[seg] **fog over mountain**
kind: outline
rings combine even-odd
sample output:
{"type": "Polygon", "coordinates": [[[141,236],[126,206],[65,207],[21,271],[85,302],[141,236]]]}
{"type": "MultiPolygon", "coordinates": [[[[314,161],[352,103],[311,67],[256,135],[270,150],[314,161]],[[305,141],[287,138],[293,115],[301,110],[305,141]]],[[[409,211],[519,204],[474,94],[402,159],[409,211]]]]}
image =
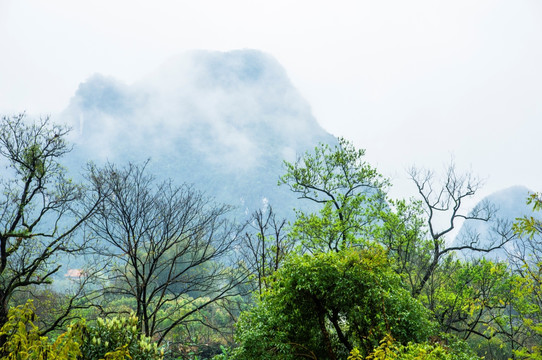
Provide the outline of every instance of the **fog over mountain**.
{"type": "Polygon", "coordinates": [[[282,174],[282,163],[284,159],[291,161],[320,142],[332,143],[336,140],[321,128],[312,115],[310,107],[293,86],[283,68],[270,55],[254,50],[240,50],[228,52],[197,51],[184,54],[171,60],[145,78],[133,84],[124,84],[114,79],[97,74],[80,84],[68,107],[63,113],[60,120],[69,123],[74,129],[72,139],[76,145],[71,162],[80,165],[88,161],[123,163],[129,161],[142,162],[150,158],[150,169],[160,178],[170,177],[179,182],[188,182],[218,199],[251,211],[260,206],[264,198],[275,207],[283,210],[292,208],[295,198],[285,187],[277,188],[278,176],[282,174]]]}
{"type": "MultiPolygon", "coordinates": [[[[526,203],[529,194],[533,191],[523,186],[513,186],[493,193],[481,200],[476,207],[484,206],[489,203],[494,207],[495,212],[491,220],[487,222],[479,221],[467,221],[461,228],[454,241],[456,245],[470,242],[477,235],[479,243],[482,247],[489,247],[497,243],[501,238],[500,232],[506,229],[510,229],[510,226],[517,218],[525,216],[532,216],[539,217],[539,214],[533,213],[532,206],[526,203]]],[[[498,258],[502,259],[506,258],[505,249],[511,250],[514,244],[510,243],[503,249],[497,250],[488,255],[484,253],[476,253],[475,256],[483,256],[491,258],[498,258]]]]}
{"type": "MultiPolygon", "coordinates": [[[[299,155],[314,148],[318,142],[334,143],[336,139],[322,129],[312,114],[309,105],[293,86],[281,65],[271,56],[256,50],[238,50],[227,52],[193,51],[176,57],[135,83],[127,85],[113,78],[97,74],[82,82],[59,120],[73,125],[72,140],[76,145],[67,167],[71,169],[78,169],[89,160],[101,163],[109,161],[121,164],[130,161],[141,163],[150,158],[149,169],[160,179],[171,178],[178,182],[193,183],[196,187],[219,200],[237,206],[240,214],[255,210],[268,202],[284,216],[291,215],[292,208],[304,206],[286,188],[277,186],[278,177],[283,173],[282,160],[293,161],[299,155]]],[[[511,221],[530,209],[525,205],[528,189],[521,187],[515,187],[493,194],[482,201],[493,201],[499,209],[497,216],[511,221]]],[[[470,232],[477,231],[485,238],[489,236],[492,225],[484,223],[462,227],[455,241],[462,241],[470,232]]]]}

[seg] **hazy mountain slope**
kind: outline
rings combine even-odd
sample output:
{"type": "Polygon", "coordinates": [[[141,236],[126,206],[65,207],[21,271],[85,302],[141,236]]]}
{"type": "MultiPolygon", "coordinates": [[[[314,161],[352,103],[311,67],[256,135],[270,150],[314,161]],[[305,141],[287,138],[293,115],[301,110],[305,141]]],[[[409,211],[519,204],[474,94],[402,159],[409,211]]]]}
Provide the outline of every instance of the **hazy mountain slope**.
{"type": "Polygon", "coordinates": [[[180,182],[189,182],[221,200],[251,211],[260,206],[264,196],[275,208],[285,211],[299,205],[285,187],[276,188],[278,177],[282,172],[282,160],[293,160],[298,155],[322,142],[332,143],[336,140],[321,128],[312,115],[309,106],[292,85],[283,68],[270,56],[254,50],[241,50],[223,53],[199,51],[186,54],[170,61],[153,73],[135,84],[127,85],[112,78],[96,75],[81,84],[61,118],[74,126],[73,139],[76,145],[70,167],[91,160],[101,162],[107,159],[114,162],[141,161],[151,157],[151,170],[161,178],[170,177],[180,182]]]}
{"type": "MultiPolygon", "coordinates": [[[[523,186],[514,186],[491,194],[480,201],[479,205],[489,202],[495,206],[496,212],[493,221],[488,222],[474,221],[464,224],[455,239],[456,244],[468,242],[474,234],[478,234],[481,246],[488,246],[498,241],[500,239],[498,232],[504,226],[509,227],[514,222],[516,218],[527,215],[532,216],[538,216],[532,213],[532,206],[526,204],[528,196],[532,191],[523,186]]],[[[488,256],[483,253],[477,253],[478,256],[484,256],[492,258],[505,258],[504,250],[497,250],[488,256]]],[[[508,244],[506,248],[510,248],[512,244],[508,244]]]]}

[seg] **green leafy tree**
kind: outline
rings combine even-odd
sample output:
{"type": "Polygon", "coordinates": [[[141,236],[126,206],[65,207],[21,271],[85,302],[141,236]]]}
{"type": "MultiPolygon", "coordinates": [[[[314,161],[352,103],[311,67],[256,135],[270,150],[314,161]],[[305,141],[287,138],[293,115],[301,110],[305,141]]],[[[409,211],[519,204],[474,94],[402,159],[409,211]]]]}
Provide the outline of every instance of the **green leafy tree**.
{"type": "Polygon", "coordinates": [[[390,333],[402,343],[410,341],[420,342],[426,340],[433,327],[429,320],[429,314],[420,302],[411,297],[408,292],[402,288],[399,276],[394,272],[384,251],[378,247],[365,250],[346,249],[342,251],[292,257],[272,277],[273,281],[255,308],[242,316],[238,326],[238,340],[241,346],[236,351],[239,359],[294,359],[298,358],[331,359],[346,358],[353,348],[357,347],[365,354],[369,353],[386,333],[390,333]]]}
{"type": "MultiPolygon", "coordinates": [[[[514,298],[514,318],[519,322],[518,329],[510,334],[510,340],[518,344],[515,350],[516,355],[520,358],[531,359],[542,359],[542,314],[542,221],[533,215],[516,219],[514,229],[517,234],[522,237],[522,241],[517,243],[515,249],[511,254],[516,273],[518,274],[513,292],[514,298]]],[[[542,197],[540,193],[534,193],[529,196],[527,203],[532,205],[534,212],[542,210],[542,197]]]]}
{"type": "Polygon", "coordinates": [[[296,221],[293,227],[291,236],[302,243],[305,249],[311,252],[331,251],[338,251],[352,245],[371,240],[373,236],[372,231],[380,225],[379,212],[386,207],[385,194],[388,183],[376,170],[364,161],[365,151],[356,149],[352,144],[343,138],[339,138],[339,144],[333,147],[323,143],[317,146],[312,153],[308,152],[294,163],[285,162],[286,172],[280,179],[279,184],[285,184],[302,199],[308,200],[321,206],[318,213],[307,213],[298,211],[296,221]]]}
{"type": "Polygon", "coordinates": [[[512,292],[513,278],[505,262],[494,262],[482,259],[469,262],[454,261],[449,267],[450,271],[438,276],[446,276],[446,281],[442,281],[440,286],[435,289],[431,303],[434,314],[443,332],[455,334],[463,340],[480,337],[486,340],[490,340],[502,332],[505,328],[500,328],[498,324],[505,326],[501,321],[512,304],[513,298],[512,292]]]}
{"type": "MultiPolygon", "coordinates": [[[[526,216],[517,219],[517,221],[514,225],[514,230],[520,235],[527,236],[531,238],[531,239],[538,235],[542,234],[542,221],[538,218],[533,217],[535,216],[526,216]]],[[[538,211],[542,210],[542,194],[538,193],[534,193],[529,196],[526,203],[532,205],[534,211],[538,211]]]]}
{"type": "Polygon", "coordinates": [[[421,280],[423,273],[422,269],[426,267],[431,258],[431,242],[427,238],[427,230],[426,223],[421,202],[413,200],[409,201],[403,200],[388,200],[388,207],[380,212],[379,216],[381,220],[381,224],[374,231],[374,237],[380,244],[386,248],[389,257],[393,259],[393,265],[397,273],[403,277],[406,288],[412,292],[416,289],[421,280]]]}
{"type": "Polygon", "coordinates": [[[505,296],[510,288],[509,275],[502,266],[490,267],[457,261],[456,253],[464,251],[485,254],[501,248],[516,237],[510,226],[495,219],[495,207],[486,202],[467,212],[463,203],[476,194],[482,183],[469,173],[463,174],[456,172],[454,165],[450,165],[442,179],[437,178],[433,172],[413,169],[409,173],[418,190],[420,200],[391,200],[385,196],[389,183],[363,160],[364,152],[354,148],[352,144],[341,138],[336,147],[321,144],[313,153],[307,153],[295,163],[286,163],[286,173],[279,182],[287,185],[300,197],[320,206],[319,211],[314,213],[299,212],[290,234],[291,238],[303,244],[303,249],[313,254],[329,251],[337,251],[351,247],[369,247],[379,244],[384,246],[395,270],[404,280],[403,285],[412,295],[422,301],[428,309],[435,312],[435,316],[443,331],[459,333],[463,338],[469,338],[473,335],[487,339],[495,337],[490,322],[501,318],[502,312],[510,308],[510,296],[505,296]],[[491,222],[493,231],[485,243],[478,234],[470,232],[454,243],[447,241],[446,237],[462,223],[491,222]],[[496,299],[505,300],[504,306],[496,299]]]}

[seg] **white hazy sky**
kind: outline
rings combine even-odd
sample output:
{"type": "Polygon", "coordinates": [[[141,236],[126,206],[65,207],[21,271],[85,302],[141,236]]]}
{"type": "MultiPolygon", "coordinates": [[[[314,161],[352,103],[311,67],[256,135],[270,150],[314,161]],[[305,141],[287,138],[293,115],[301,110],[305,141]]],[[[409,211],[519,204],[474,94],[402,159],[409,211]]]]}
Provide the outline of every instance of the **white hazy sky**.
{"type": "Polygon", "coordinates": [[[327,1],[289,0],[200,0],[196,1],[136,0],[0,0],[0,114],[10,114],[25,110],[31,114],[54,114],[64,109],[80,83],[94,73],[113,76],[129,84],[151,72],[172,56],[191,49],[226,50],[249,48],[259,49],[273,55],[285,68],[294,84],[310,104],[319,123],[332,134],[350,139],[359,147],[367,149],[367,159],[400,185],[409,166],[414,165],[440,170],[453,157],[460,169],[470,170],[488,180],[481,195],[513,185],[520,184],[542,191],[541,137],[542,133],[542,2],[538,0],[456,0],[452,1],[420,0],[327,1]]]}

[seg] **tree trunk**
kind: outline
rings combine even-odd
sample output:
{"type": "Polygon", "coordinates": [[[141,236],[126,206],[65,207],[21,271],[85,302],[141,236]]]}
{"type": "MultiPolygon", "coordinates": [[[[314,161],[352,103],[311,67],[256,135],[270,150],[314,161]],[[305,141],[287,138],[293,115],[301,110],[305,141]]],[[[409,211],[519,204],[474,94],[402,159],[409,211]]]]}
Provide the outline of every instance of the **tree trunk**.
{"type": "MultiPolygon", "coordinates": [[[[4,289],[0,290],[0,328],[1,328],[7,323],[9,318],[8,316],[9,308],[6,295],[4,289]]],[[[3,350],[2,350],[7,340],[7,336],[5,335],[0,335],[0,354],[2,358],[6,355],[3,350]]]]}

